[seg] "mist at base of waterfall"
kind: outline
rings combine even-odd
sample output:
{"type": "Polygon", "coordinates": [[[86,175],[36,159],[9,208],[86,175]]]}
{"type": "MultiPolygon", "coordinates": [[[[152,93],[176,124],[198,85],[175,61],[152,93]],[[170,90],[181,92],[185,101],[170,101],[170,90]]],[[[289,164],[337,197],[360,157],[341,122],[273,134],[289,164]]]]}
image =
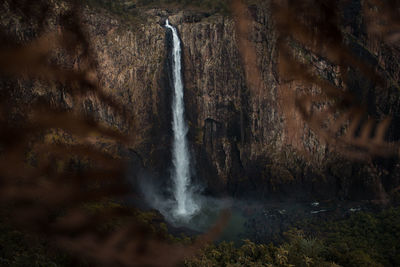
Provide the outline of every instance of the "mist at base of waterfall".
{"type": "Polygon", "coordinates": [[[201,188],[191,193],[192,199],[195,206],[191,207],[186,207],[191,211],[182,213],[177,212],[178,203],[174,198],[173,189],[167,188],[160,181],[162,180],[147,174],[139,176],[138,183],[141,192],[147,205],[154,209],[159,211],[170,224],[176,227],[186,227],[198,231],[203,231],[210,220],[216,220],[218,216],[216,214],[220,213],[223,209],[230,208],[231,202],[228,200],[219,200],[209,197],[204,196],[196,192],[202,192],[201,188]],[[195,225],[192,227],[189,225],[195,225]]]}
{"type": "Polygon", "coordinates": [[[175,225],[204,233],[208,231],[221,219],[222,211],[226,210],[229,211],[230,217],[218,238],[221,241],[232,241],[239,244],[245,237],[245,227],[246,219],[240,209],[238,203],[234,203],[232,199],[217,198],[209,197],[203,197],[200,199],[201,209],[187,221],[179,222],[175,225]]]}
{"type": "Polygon", "coordinates": [[[171,198],[171,194],[162,190],[163,187],[151,182],[154,180],[148,178],[144,179],[141,179],[140,187],[147,204],[154,209],[159,211],[170,225],[176,228],[183,228],[191,230],[195,232],[202,233],[206,232],[217,223],[221,216],[223,210],[228,210],[231,215],[229,220],[223,231],[219,237],[220,240],[239,242],[244,238],[245,226],[246,219],[232,199],[224,198],[218,198],[210,197],[194,193],[193,198],[196,204],[197,210],[189,215],[185,214],[181,216],[175,213],[177,203],[171,198]]]}

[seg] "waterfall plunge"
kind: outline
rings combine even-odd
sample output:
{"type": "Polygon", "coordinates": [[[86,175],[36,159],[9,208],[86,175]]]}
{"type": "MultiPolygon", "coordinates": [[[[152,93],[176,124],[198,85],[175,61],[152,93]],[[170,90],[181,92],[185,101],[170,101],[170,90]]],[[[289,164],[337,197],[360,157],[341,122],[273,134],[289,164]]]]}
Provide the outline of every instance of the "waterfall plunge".
{"type": "Polygon", "coordinates": [[[200,208],[193,198],[193,191],[191,187],[190,166],[190,155],[188,150],[187,139],[186,137],[188,129],[184,117],[184,103],[183,94],[184,96],[181,68],[181,43],[176,29],[170,25],[168,19],[166,21],[165,27],[171,30],[173,34],[173,46],[172,51],[173,65],[172,63],[173,71],[174,92],[173,96],[172,111],[173,118],[172,125],[174,137],[173,142],[173,149],[172,153],[173,163],[172,179],[174,183],[173,190],[174,197],[176,202],[172,212],[174,217],[178,219],[190,219],[200,208]]]}

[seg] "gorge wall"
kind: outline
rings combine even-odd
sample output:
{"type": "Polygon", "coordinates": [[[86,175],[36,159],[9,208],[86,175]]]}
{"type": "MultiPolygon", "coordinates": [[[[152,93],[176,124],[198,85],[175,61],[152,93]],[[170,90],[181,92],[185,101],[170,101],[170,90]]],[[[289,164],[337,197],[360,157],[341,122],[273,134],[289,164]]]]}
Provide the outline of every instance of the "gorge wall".
{"type": "MultiPolygon", "coordinates": [[[[372,199],[400,184],[399,172],[400,166],[396,159],[381,159],[367,163],[355,163],[328,151],[325,145],[320,144],[298,115],[293,114],[298,123],[295,136],[289,135],[283,114],[277,67],[277,55],[276,34],[268,2],[260,5],[250,5],[249,9],[253,20],[251,38],[256,52],[263,85],[257,93],[248,88],[237,44],[234,21],[230,17],[206,12],[174,9],[144,9],[141,16],[142,20],[140,24],[124,21],[107,11],[86,8],[82,19],[97,57],[100,83],[106,92],[114,97],[134,119],[134,124],[130,125],[112,114],[111,110],[92,97],[85,97],[79,108],[134,137],[137,143],[129,149],[139,158],[143,167],[154,172],[159,179],[168,179],[171,162],[171,113],[170,109],[171,93],[170,60],[167,53],[171,38],[163,26],[166,17],[179,30],[183,47],[186,114],[189,126],[189,139],[195,167],[193,171],[198,181],[206,186],[206,193],[220,195],[226,194],[241,197],[311,199],[319,198],[330,199],[372,199]],[[301,145],[313,156],[307,160],[292,147],[301,145]]],[[[372,105],[371,114],[379,118],[386,114],[394,115],[394,125],[391,132],[393,138],[398,138],[398,119],[400,115],[399,72],[399,53],[396,49],[376,41],[369,41],[362,21],[360,1],[353,1],[351,11],[344,15],[343,27],[346,41],[355,53],[370,63],[393,82],[391,86],[380,92],[356,73],[345,82],[338,68],[323,59],[299,50],[299,55],[310,57],[314,67],[320,70],[321,76],[355,93],[361,101],[372,105]]],[[[20,84],[21,88],[29,88],[28,100],[43,95],[59,105],[71,107],[71,102],[66,94],[43,91],[40,84],[20,84]]],[[[31,29],[19,27],[17,20],[2,19],[2,23],[8,23],[9,29],[19,32],[22,39],[30,34],[31,29]]],[[[69,64],[77,69],[82,62],[78,60],[69,64]]]]}

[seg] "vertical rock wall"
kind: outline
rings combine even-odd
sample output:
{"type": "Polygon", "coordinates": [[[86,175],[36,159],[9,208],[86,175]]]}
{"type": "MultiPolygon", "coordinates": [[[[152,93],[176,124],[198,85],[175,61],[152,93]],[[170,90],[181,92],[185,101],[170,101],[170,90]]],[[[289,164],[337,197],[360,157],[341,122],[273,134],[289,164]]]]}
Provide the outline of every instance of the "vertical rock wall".
{"type": "MultiPolygon", "coordinates": [[[[239,196],[297,198],[347,198],[351,196],[358,198],[373,198],[377,193],[377,183],[382,179],[387,190],[400,182],[396,174],[399,167],[396,160],[375,162],[368,164],[352,163],[331,153],[326,153],[326,147],[318,143],[314,135],[300,119],[293,114],[297,123],[294,136],[289,134],[282,111],[282,97],[277,74],[276,35],[267,2],[261,5],[248,7],[253,19],[251,38],[256,52],[263,85],[256,91],[248,89],[244,75],[244,71],[237,46],[233,19],[228,17],[196,11],[165,10],[153,9],[143,10],[141,23],[127,22],[104,11],[85,9],[83,18],[93,49],[97,53],[100,83],[107,93],[116,98],[128,113],[134,117],[134,125],[128,125],[114,114],[108,107],[89,96],[82,102],[80,107],[111,126],[119,128],[134,137],[138,142],[131,148],[137,152],[146,168],[154,170],[161,179],[169,179],[171,132],[171,91],[168,55],[168,35],[162,25],[167,17],[179,30],[183,45],[186,114],[189,124],[189,137],[193,158],[194,174],[198,181],[206,186],[208,193],[239,196]],[[312,161],[307,161],[296,152],[291,145],[301,145],[313,154],[312,161]]],[[[386,113],[394,115],[395,123],[391,132],[393,138],[399,137],[398,122],[400,117],[399,102],[399,56],[398,51],[381,43],[369,41],[362,29],[360,9],[357,5],[346,14],[343,27],[350,47],[359,55],[370,62],[391,80],[391,86],[386,90],[378,93],[355,74],[345,86],[356,93],[368,88],[368,94],[359,97],[376,108],[370,112],[379,117],[386,113]]],[[[299,55],[310,57],[315,67],[321,70],[321,75],[334,83],[344,86],[338,68],[320,58],[299,50],[299,55]]],[[[25,88],[29,88],[30,93],[25,97],[27,101],[44,94],[54,102],[68,107],[72,105],[67,94],[43,92],[40,84],[20,84],[25,88]]],[[[10,23],[9,28],[19,32],[23,39],[30,31],[22,28],[15,21],[2,18],[2,23],[10,23]]],[[[73,67],[79,67],[81,61],[70,62],[73,67]]]]}

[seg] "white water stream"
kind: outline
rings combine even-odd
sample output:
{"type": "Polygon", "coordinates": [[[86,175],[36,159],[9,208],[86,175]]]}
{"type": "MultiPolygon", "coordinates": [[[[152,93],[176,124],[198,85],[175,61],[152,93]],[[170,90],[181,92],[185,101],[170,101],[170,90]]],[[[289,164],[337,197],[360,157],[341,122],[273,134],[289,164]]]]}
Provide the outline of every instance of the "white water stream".
{"type": "Polygon", "coordinates": [[[177,30],[169,24],[168,18],[166,21],[165,27],[171,30],[173,34],[172,62],[174,89],[172,108],[172,126],[174,135],[172,156],[173,164],[172,178],[173,182],[173,193],[175,200],[175,206],[172,211],[175,218],[180,219],[189,219],[200,209],[199,205],[195,202],[193,195],[193,190],[191,186],[190,165],[190,156],[188,148],[187,136],[188,129],[185,120],[184,114],[185,110],[184,105],[184,88],[182,80],[181,59],[181,44],[177,30]]]}

